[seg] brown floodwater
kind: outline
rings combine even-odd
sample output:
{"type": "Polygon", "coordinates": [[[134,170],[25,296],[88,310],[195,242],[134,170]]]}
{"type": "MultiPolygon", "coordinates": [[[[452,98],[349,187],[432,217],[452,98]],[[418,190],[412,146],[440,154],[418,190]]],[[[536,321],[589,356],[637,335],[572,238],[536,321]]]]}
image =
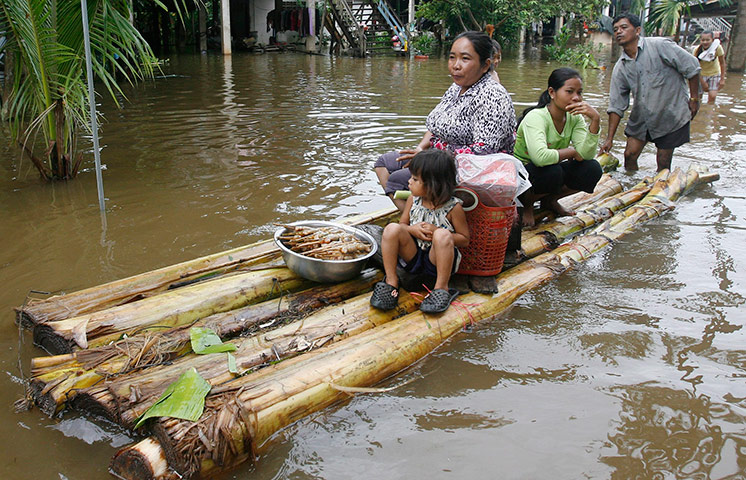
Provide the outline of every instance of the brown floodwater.
{"type": "MultiPolygon", "coordinates": [[[[731,74],[715,105],[704,105],[692,126],[692,142],[677,150],[673,164],[684,167],[697,160],[722,175],[719,181],[691,192],[671,211],[554,281],[523,296],[508,312],[459,335],[386,385],[403,385],[386,393],[362,395],[299,422],[279,434],[258,463],[231,472],[226,478],[256,479],[433,478],[575,479],[580,478],[733,479],[746,477],[746,243],[746,92],[744,75],[731,74]]],[[[3,142],[0,148],[1,322],[0,359],[3,368],[0,479],[105,479],[111,455],[136,437],[103,420],[72,411],[51,419],[36,411],[12,413],[31,357],[43,354],[26,334],[19,337],[11,308],[22,304],[30,291],[68,292],[268,238],[274,223],[303,219],[331,219],[388,207],[370,168],[379,153],[415,145],[424,131],[424,118],[450,84],[444,59],[421,61],[392,58],[354,59],[288,54],[173,56],[163,69],[163,77],[125,91],[129,99],[119,111],[107,97],[100,100],[106,119],[101,138],[107,212],[100,216],[90,146],[84,170],[74,182],[41,183],[31,164],[3,142]]],[[[520,110],[535,101],[554,65],[530,50],[505,57],[499,75],[520,110]]],[[[610,70],[585,71],[586,99],[605,115],[610,70]]],[[[654,172],[654,149],[646,147],[638,173],[615,172],[614,176],[627,186],[654,172]]],[[[623,138],[620,128],[614,153],[621,157],[623,138]]]]}

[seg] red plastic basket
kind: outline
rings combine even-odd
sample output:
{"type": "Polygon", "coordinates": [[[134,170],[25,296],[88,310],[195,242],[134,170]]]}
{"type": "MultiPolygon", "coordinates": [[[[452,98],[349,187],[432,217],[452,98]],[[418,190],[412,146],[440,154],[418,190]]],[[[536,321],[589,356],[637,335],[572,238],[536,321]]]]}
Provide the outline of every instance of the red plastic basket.
{"type": "Polygon", "coordinates": [[[502,269],[509,235],[516,213],[516,205],[505,207],[494,207],[486,206],[479,202],[472,208],[465,207],[466,218],[470,233],[470,242],[467,247],[459,249],[462,255],[462,259],[457,273],[480,276],[498,275],[502,269]]]}

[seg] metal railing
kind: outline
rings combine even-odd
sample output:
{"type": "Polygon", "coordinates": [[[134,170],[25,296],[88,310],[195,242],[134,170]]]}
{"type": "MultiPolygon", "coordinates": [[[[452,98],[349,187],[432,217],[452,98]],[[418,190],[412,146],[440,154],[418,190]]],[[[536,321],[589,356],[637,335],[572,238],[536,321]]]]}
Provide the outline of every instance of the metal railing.
{"type": "Polygon", "coordinates": [[[394,31],[402,43],[408,42],[408,38],[406,30],[402,25],[398,18],[391,9],[386,0],[376,0],[376,4],[379,12],[394,31]]]}
{"type": "Polygon", "coordinates": [[[724,32],[729,39],[732,28],[732,25],[722,17],[707,17],[705,18],[692,18],[692,21],[697,24],[705,30],[717,31],[724,32]]]}

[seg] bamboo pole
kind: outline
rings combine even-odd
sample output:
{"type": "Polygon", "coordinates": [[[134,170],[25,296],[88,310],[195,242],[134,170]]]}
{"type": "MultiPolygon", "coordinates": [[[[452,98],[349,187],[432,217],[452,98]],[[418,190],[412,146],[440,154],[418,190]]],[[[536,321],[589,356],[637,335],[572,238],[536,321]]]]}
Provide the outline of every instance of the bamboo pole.
{"type": "MultiPolygon", "coordinates": [[[[225,274],[280,258],[280,252],[272,240],[266,240],[133,276],[66,294],[57,295],[44,299],[29,299],[24,306],[15,308],[18,322],[27,327],[46,322],[62,320],[91,313],[116,306],[140,300],[174,288],[182,287],[193,283],[213,280],[225,274]]],[[[360,215],[340,220],[340,222],[355,225],[368,223],[384,225],[399,215],[397,209],[387,209],[368,214],[360,215]]]]}
{"type": "Polygon", "coordinates": [[[322,285],[277,299],[206,317],[189,324],[145,335],[138,335],[120,340],[111,344],[67,354],[32,358],[31,365],[30,394],[35,403],[42,411],[51,416],[62,409],[82,389],[94,386],[104,380],[165,363],[190,352],[190,329],[194,327],[209,327],[222,339],[229,339],[249,330],[266,331],[285,321],[304,316],[312,311],[328,305],[332,305],[370,290],[373,284],[382,279],[382,273],[371,268],[357,278],[335,285],[322,285]]]}
{"type": "MultiPolygon", "coordinates": [[[[603,198],[593,203],[583,206],[577,210],[575,215],[562,217],[548,223],[541,224],[533,229],[522,231],[521,250],[526,257],[531,258],[557,247],[565,239],[578,232],[611,217],[615,213],[638,201],[650,191],[655,180],[660,179],[660,173],[655,179],[648,177],[632,188],[618,193],[610,197],[603,198]]],[[[669,172],[663,172],[666,176],[669,172]]]]}
{"type": "Polygon", "coordinates": [[[215,313],[228,311],[278,296],[283,292],[293,292],[308,287],[312,283],[299,277],[285,267],[243,273],[214,280],[208,283],[192,285],[167,292],[135,302],[68,319],[34,325],[34,342],[52,353],[70,353],[75,348],[90,348],[116,341],[124,336],[186,324],[215,313]]]}
{"type": "MultiPolygon", "coordinates": [[[[326,344],[337,342],[388,322],[394,318],[415,311],[417,301],[406,292],[401,291],[398,309],[386,312],[370,307],[368,293],[333,306],[325,308],[305,318],[269,332],[261,332],[252,336],[231,341],[237,348],[233,354],[240,370],[245,371],[263,367],[317,349],[326,344]]],[[[72,405],[82,410],[93,410],[126,427],[132,428],[140,416],[158,399],[165,389],[187,369],[195,368],[205,380],[216,386],[233,380],[237,376],[229,372],[224,356],[190,354],[175,360],[172,364],[142,372],[123,375],[98,385],[78,391],[72,405]]]]}
{"type": "MultiPolygon", "coordinates": [[[[404,369],[433,350],[462,327],[464,320],[479,320],[496,316],[525,292],[559,275],[631,231],[642,222],[659,215],[672,207],[672,202],[698,181],[698,173],[692,169],[686,175],[677,169],[664,181],[658,181],[644,199],[637,204],[607,220],[587,234],[511,269],[498,277],[500,294],[490,296],[473,293],[462,297],[463,307],[469,311],[468,319],[455,305],[440,315],[427,315],[415,312],[316,352],[296,359],[235,380],[208,396],[205,412],[199,421],[193,422],[170,418],[160,418],[153,429],[170,466],[186,478],[210,476],[233,467],[257,454],[274,433],[295,421],[345,398],[349,393],[348,387],[364,387],[372,385],[404,369]]],[[[112,471],[123,478],[136,478],[126,468],[126,451],[121,451],[112,463],[112,471]]]]}

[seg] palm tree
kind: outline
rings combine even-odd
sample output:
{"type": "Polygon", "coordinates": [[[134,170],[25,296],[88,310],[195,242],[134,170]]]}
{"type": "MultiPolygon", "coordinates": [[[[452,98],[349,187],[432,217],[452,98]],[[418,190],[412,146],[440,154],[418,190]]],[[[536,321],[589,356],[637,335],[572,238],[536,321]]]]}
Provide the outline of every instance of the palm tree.
{"type": "MultiPolygon", "coordinates": [[[[20,146],[45,179],[68,179],[76,176],[82,159],[82,154],[76,155],[76,135],[82,131],[90,132],[81,5],[80,0],[0,0],[0,36],[6,36],[6,43],[0,47],[0,54],[5,54],[6,69],[5,88],[0,91],[2,98],[2,120],[8,124],[12,141],[20,146]],[[42,153],[36,152],[43,140],[42,153]]],[[[129,0],[89,0],[88,5],[93,71],[99,82],[118,104],[118,96],[124,97],[116,77],[132,83],[152,76],[156,60],[148,44],[128,20],[131,6],[129,0]]]]}
{"type": "Polygon", "coordinates": [[[651,7],[650,17],[648,22],[657,28],[661,29],[663,35],[673,35],[677,34],[681,16],[685,14],[689,14],[690,7],[686,0],[657,0],[651,7]]]}

